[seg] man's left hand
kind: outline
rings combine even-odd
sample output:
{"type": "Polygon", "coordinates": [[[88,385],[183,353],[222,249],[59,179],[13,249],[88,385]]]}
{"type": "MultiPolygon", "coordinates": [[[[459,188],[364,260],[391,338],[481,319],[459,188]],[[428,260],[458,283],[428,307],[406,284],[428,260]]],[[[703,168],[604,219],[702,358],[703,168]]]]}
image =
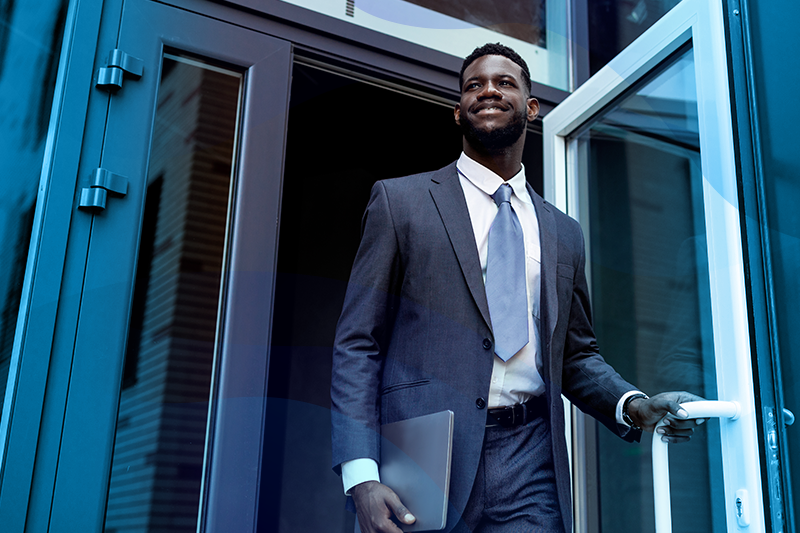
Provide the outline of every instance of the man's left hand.
{"type": "Polygon", "coordinates": [[[666,425],[659,428],[659,434],[664,442],[675,443],[687,442],[691,437],[694,428],[703,423],[707,419],[687,419],[688,413],[679,405],[686,402],[701,401],[705,399],[687,392],[678,391],[658,394],[648,399],[640,398],[633,399],[628,406],[628,414],[636,424],[645,430],[652,432],[659,421],[666,416],[666,425]]]}

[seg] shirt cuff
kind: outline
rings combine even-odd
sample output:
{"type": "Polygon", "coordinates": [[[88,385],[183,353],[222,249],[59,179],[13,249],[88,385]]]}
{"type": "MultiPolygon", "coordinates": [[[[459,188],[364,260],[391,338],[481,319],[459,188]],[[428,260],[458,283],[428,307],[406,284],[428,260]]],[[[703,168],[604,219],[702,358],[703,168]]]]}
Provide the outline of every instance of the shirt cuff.
{"type": "Polygon", "coordinates": [[[632,427],[624,421],[622,416],[623,412],[623,407],[626,400],[631,396],[637,394],[645,394],[640,391],[636,390],[632,390],[624,394],[620,399],[617,404],[616,409],[616,420],[618,424],[628,428],[632,427]]]}
{"type": "Polygon", "coordinates": [[[341,466],[342,480],[345,494],[350,496],[350,489],[356,485],[369,481],[380,481],[378,466],[376,461],[370,458],[359,458],[343,462],[341,466]]]}

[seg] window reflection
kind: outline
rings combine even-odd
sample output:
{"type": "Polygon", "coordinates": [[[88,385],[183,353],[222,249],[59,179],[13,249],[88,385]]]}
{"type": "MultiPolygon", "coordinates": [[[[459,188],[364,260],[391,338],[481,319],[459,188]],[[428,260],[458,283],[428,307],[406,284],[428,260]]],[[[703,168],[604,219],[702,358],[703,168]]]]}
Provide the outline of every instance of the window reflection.
{"type": "Polygon", "coordinates": [[[213,363],[216,349],[218,315],[229,210],[229,200],[242,76],[235,73],[176,56],[164,57],[150,160],[147,191],[116,434],[105,527],[105,532],[149,531],[196,532],[202,479],[207,417],[213,363]]]}
{"type": "MultiPolygon", "coordinates": [[[[579,159],[588,212],[590,272],[595,329],[603,356],[627,379],[649,394],[670,390],[686,390],[716,400],[716,389],[710,299],[710,292],[693,53],[690,49],[679,52],[656,74],[599,117],[577,135],[579,159]]],[[[601,531],[644,531],[653,529],[652,479],[649,436],[636,446],[625,443],[601,428],[597,434],[601,531]],[[641,509],[641,514],[621,512],[619,501],[628,509],[641,509]]],[[[702,533],[724,531],[721,461],[718,424],[709,423],[687,444],[675,448],[671,464],[672,508],[683,510],[673,516],[675,530],[702,533]]]]}
{"type": "Polygon", "coordinates": [[[497,32],[543,48],[547,47],[546,19],[545,0],[533,0],[526,2],[487,2],[483,0],[463,0],[456,2],[448,0],[406,0],[406,1],[472,24],[481,27],[489,28],[497,32]]]}
{"type": "Polygon", "coordinates": [[[0,330],[0,413],[1,417],[9,371],[36,201],[37,191],[43,160],[45,139],[49,122],[67,9],[67,0],[51,0],[38,2],[0,1],[0,121],[0,190],[4,191],[0,199],[0,330]]]}

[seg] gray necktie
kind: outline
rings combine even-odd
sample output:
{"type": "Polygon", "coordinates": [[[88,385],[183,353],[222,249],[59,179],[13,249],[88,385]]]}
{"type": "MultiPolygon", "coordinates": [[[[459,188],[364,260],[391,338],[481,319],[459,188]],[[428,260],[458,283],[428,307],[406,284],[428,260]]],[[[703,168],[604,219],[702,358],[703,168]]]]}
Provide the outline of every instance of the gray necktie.
{"type": "Polygon", "coordinates": [[[506,362],[529,342],[527,308],[526,280],[523,232],[519,220],[510,203],[510,198],[513,191],[510,185],[502,184],[492,197],[498,207],[498,212],[489,231],[486,282],[486,291],[495,342],[495,353],[506,362]]]}

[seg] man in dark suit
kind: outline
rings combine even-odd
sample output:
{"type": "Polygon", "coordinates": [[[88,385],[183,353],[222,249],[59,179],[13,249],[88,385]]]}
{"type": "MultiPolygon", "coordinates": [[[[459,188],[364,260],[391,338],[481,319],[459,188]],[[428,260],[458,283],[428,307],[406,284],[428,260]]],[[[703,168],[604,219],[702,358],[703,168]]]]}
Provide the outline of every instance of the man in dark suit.
{"type": "Polygon", "coordinates": [[[447,531],[571,531],[571,506],[562,394],[623,438],[638,441],[641,429],[651,430],[667,414],[672,421],[662,437],[672,442],[687,441],[696,422],[685,419],[680,402],[701,399],[688,393],[670,392],[649,398],[619,376],[600,356],[591,325],[583,236],[579,224],[543,200],[526,184],[521,161],[527,123],[538,117],[538,101],[530,97],[531,83],[527,65],[514,51],[501,45],[484,45],[467,57],[461,71],[461,98],[454,115],[465,136],[460,160],[438,171],[375,183],[363,220],[361,243],[355,260],[335,340],[332,383],[332,436],[334,469],[342,473],[345,490],[353,499],[362,531],[400,532],[390,517],[409,524],[415,519],[389,488],[379,482],[380,425],[449,409],[456,414],[447,531]]]}

